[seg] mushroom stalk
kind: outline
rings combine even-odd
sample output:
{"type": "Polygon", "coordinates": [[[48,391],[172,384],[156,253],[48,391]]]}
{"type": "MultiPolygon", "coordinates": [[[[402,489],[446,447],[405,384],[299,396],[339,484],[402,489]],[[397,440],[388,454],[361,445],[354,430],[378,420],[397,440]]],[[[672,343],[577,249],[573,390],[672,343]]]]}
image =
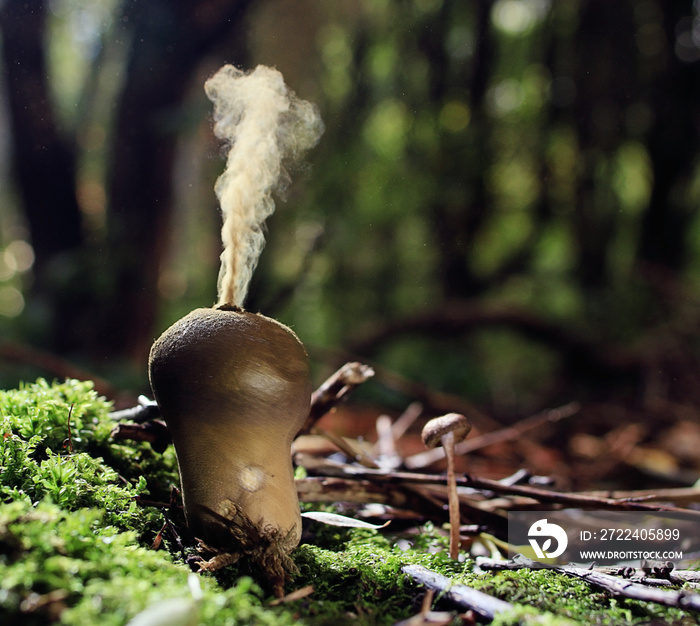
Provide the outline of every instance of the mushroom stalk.
{"type": "Polygon", "coordinates": [[[447,478],[448,504],[450,528],[450,536],[449,553],[451,559],[457,560],[460,547],[460,531],[461,521],[459,497],[458,497],[455,472],[455,456],[454,452],[455,442],[454,433],[450,432],[442,437],[441,441],[446,453],[447,467],[447,478]]]}
{"type": "Polygon", "coordinates": [[[453,561],[457,559],[460,546],[460,527],[461,521],[459,500],[457,490],[455,471],[455,445],[466,438],[471,429],[471,424],[464,415],[453,413],[434,418],[425,424],[422,433],[423,443],[429,448],[434,448],[440,444],[445,450],[447,462],[447,483],[450,530],[450,538],[449,553],[453,561]]]}

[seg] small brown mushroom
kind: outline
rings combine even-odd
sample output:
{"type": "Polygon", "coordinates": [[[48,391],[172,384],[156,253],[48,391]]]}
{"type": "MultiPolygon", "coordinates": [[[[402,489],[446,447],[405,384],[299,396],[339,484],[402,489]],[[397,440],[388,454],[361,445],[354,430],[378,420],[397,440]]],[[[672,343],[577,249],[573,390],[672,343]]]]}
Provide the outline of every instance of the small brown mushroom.
{"type": "Polygon", "coordinates": [[[457,492],[454,462],[455,446],[466,438],[471,429],[471,424],[463,414],[450,413],[443,416],[434,418],[427,422],[422,431],[422,442],[429,448],[434,448],[441,444],[445,450],[447,462],[448,501],[450,525],[450,556],[453,560],[457,560],[460,543],[459,535],[460,519],[460,510],[457,492]]]}

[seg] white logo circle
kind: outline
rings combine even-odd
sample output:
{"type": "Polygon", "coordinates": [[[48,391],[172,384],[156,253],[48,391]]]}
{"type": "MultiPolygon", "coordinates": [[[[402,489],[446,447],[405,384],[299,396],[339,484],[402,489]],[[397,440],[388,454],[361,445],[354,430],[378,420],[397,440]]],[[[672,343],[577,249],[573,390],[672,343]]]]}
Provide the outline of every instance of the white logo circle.
{"type": "Polygon", "coordinates": [[[548,523],[546,517],[533,523],[528,532],[529,542],[538,558],[542,559],[547,558],[554,558],[560,556],[565,551],[568,544],[568,538],[564,529],[559,525],[552,523],[548,523]],[[552,538],[556,540],[557,544],[556,550],[550,551],[552,538]],[[541,546],[538,540],[531,537],[547,538],[541,546]]]}

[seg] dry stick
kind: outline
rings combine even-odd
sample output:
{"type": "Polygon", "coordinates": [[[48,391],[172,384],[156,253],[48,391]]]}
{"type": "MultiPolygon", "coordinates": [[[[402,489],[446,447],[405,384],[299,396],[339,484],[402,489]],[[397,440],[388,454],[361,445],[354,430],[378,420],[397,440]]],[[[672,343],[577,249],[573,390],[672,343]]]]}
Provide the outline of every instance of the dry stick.
{"type": "Polygon", "coordinates": [[[295,479],[299,500],[306,503],[315,502],[323,503],[340,502],[351,502],[360,504],[377,503],[399,508],[406,507],[408,498],[402,490],[364,480],[349,480],[342,478],[319,476],[295,479]]]}
{"type": "Polygon", "coordinates": [[[396,453],[395,444],[395,440],[392,428],[392,423],[391,419],[388,415],[382,414],[376,418],[375,424],[375,428],[377,435],[377,441],[373,448],[373,453],[377,456],[387,459],[391,459],[395,457],[396,453]]]}
{"type": "MultiPolygon", "coordinates": [[[[700,511],[675,507],[649,504],[638,502],[572,493],[565,493],[523,485],[505,485],[498,481],[465,474],[463,477],[457,477],[456,481],[458,486],[499,493],[506,495],[525,496],[544,503],[559,504],[581,508],[598,508],[608,510],[661,511],[683,514],[690,517],[700,517],[700,511]]],[[[443,476],[406,472],[391,472],[346,466],[330,466],[324,468],[325,474],[392,483],[437,484],[445,481],[443,476]]]]}
{"type": "Polygon", "coordinates": [[[160,409],[155,401],[140,395],[138,399],[139,403],[137,406],[110,412],[109,417],[115,421],[132,421],[141,424],[159,418],[161,415],[160,409]]]}
{"type": "MultiPolygon", "coordinates": [[[[635,567],[619,565],[617,566],[594,566],[590,568],[584,568],[588,571],[592,571],[638,582],[641,584],[656,584],[661,580],[666,583],[680,585],[687,583],[694,584],[700,583],[700,571],[683,569],[679,570],[673,569],[667,573],[667,577],[662,579],[656,578],[638,578],[640,572],[635,567]]],[[[492,560],[485,557],[477,557],[478,565],[488,569],[516,570],[524,567],[519,559],[515,561],[511,560],[506,561],[492,560]],[[487,560],[482,562],[482,558],[487,560]]]]}
{"type": "Polygon", "coordinates": [[[441,502],[433,501],[419,490],[398,488],[394,485],[373,483],[369,481],[358,481],[322,476],[317,476],[294,480],[300,502],[311,503],[333,503],[344,502],[360,504],[377,504],[392,507],[392,519],[410,519],[414,520],[439,519],[443,511],[441,502]]]}
{"type": "Polygon", "coordinates": [[[372,451],[374,456],[378,458],[379,466],[388,469],[394,469],[401,465],[403,461],[396,449],[396,443],[422,414],[423,408],[421,404],[413,401],[393,423],[388,415],[380,415],[376,421],[377,440],[372,451]]]}
{"type": "Polygon", "coordinates": [[[512,604],[504,601],[462,584],[454,584],[452,580],[448,578],[419,565],[407,565],[402,567],[402,572],[409,576],[421,584],[440,593],[442,597],[447,599],[465,610],[471,610],[483,617],[490,620],[494,619],[497,615],[510,611],[514,608],[512,604]]]}
{"type": "Polygon", "coordinates": [[[311,434],[321,436],[325,438],[333,444],[350,459],[369,469],[378,469],[379,466],[370,458],[362,452],[356,450],[353,445],[342,437],[329,432],[315,425],[311,430],[311,434]]]}
{"type": "MultiPolygon", "coordinates": [[[[522,568],[535,569],[549,569],[556,572],[581,579],[614,595],[636,600],[646,601],[686,610],[700,611],[700,594],[689,592],[685,590],[673,591],[647,587],[642,584],[593,570],[570,565],[558,566],[547,566],[519,555],[515,564],[522,568]]],[[[479,557],[476,562],[481,567],[487,569],[504,569],[500,561],[479,557]]],[[[507,569],[513,569],[511,560],[511,564],[507,569]]]]}
{"type": "Polygon", "coordinates": [[[309,433],[316,422],[328,412],[349,393],[374,375],[374,370],[369,366],[356,362],[351,362],[345,364],[323,383],[312,395],[309,416],[297,436],[309,433]]]}
{"type": "Polygon", "coordinates": [[[682,584],[686,583],[696,584],[700,583],[700,571],[694,570],[673,570],[669,575],[669,580],[676,584],[682,584]]]}
{"type": "Polygon", "coordinates": [[[689,503],[700,502],[700,487],[681,487],[679,488],[669,488],[654,490],[629,490],[593,491],[577,492],[582,495],[611,497],[616,499],[634,501],[639,501],[643,500],[647,502],[659,501],[679,503],[689,503]]]}
{"type": "Polygon", "coordinates": [[[432,605],[434,597],[434,590],[428,589],[423,598],[421,609],[421,613],[427,613],[430,609],[432,605]]]}
{"type": "Polygon", "coordinates": [[[394,440],[400,439],[415,421],[419,418],[423,411],[423,405],[419,402],[412,402],[396,420],[392,425],[392,433],[394,440]]]}
{"type": "Polygon", "coordinates": [[[162,453],[172,442],[171,434],[166,425],[161,419],[152,419],[144,423],[125,424],[121,423],[117,424],[110,433],[111,437],[116,440],[121,440],[144,441],[150,443],[155,452],[162,453]]]}
{"type": "MultiPolygon", "coordinates": [[[[573,402],[554,409],[546,410],[520,421],[512,426],[504,428],[469,439],[457,445],[454,452],[459,455],[466,454],[475,450],[484,448],[490,445],[516,439],[525,432],[539,427],[546,423],[553,423],[576,414],[580,409],[580,403],[573,402]]],[[[407,457],[404,462],[405,466],[410,469],[417,469],[426,467],[445,458],[445,451],[441,447],[407,457]]]]}
{"type": "Polygon", "coordinates": [[[479,489],[484,489],[504,494],[527,496],[545,503],[554,503],[585,508],[597,508],[613,510],[665,511],[685,514],[689,516],[700,518],[700,511],[668,506],[656,505],[630,501],[626,499],[622,500],[602,497],[588,496],[574,493],[568,494],[529,486],[513,485],[504,485],[498,481],[481,478],[469,475],[464,475],[464,485],[479,489]]]}

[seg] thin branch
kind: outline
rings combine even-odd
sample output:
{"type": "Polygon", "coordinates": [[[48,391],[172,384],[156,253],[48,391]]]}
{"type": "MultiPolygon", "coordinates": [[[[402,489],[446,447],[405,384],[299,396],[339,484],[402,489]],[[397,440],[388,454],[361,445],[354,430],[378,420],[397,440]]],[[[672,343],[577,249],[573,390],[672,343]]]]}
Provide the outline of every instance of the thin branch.
{"type": "Polygon", "coordinates": [[[700,502],[700,487],[681,487],[677,488],[663,488],[651,490],[646,489],[625,491],[627,490],[595,491],[577,492],[581,495],[585,495],[597,497],[601,496],[613,498],[621,500],[653,502],[672,502],[676,504],[687,504],[700,502]]]}
{"type": "Polygon", "coordinates": [[[172,441],[170,433],[165,423],[160,420],[154,420],[141,424],[119,424],[114,428],[110,434],[112,438],[117,440],[126,439],[137,441],[145,441],[151,444],[154,451],[162,453],[172,441]]]}
{"type": "MultiPolygon", "coordinates": [[[[529,569],[549,569],[555,572],[569,576],[579,578],[596,587],[603,589],[614,596],[656,603],[685,610],[700,611],[700,595],[686,590],[672,591],[651,587],[619,577],[593,570],[571,565],[553,566],[543,564],[518,555],[516,559],[511,560],[508,569],[512,569],[514,565],[529,569]]],[[[479,557],[477,561],[478,566],[485,569],[504,569],[502,562],[479,557]]]]}
{"type": "Polygon", "coordinates": [[[668,506],[649,504],[631,501],[627,499],[618,499],[595,496],[590,496],[578,493],[564,493],[530,486],[516,485],[505,485],[497,481],[469,475],[465,475],[463,484],[478,489],[484,489],[498,493],[520,496],[526,496],[545,503],[553,503],[584,508],[599,508],[609,510],[667,511],[700,518],[700,511],[668,506]]]}
{"type": "Polygon", "coordinates": [[[297,436],[309,433],[316,422],[333,408],[345,397],[358,386],[374,376],[374,370],[370,367],[357,362],[351,362],[345,364],[323,383],[312,395],[310,413],[305,423],[300,430],[297,436]]]}
{"type": "MultiPolygon", "coordinates": [[[[622,499],[616,499],[599,496],[592,496],[579,493],[566,493],[530,486],[504,484],[498,481],[466,474],[456,479],[458,487],[468,487],[478,490],[515,496],[524,496],[543,503],[564,505],[582,508],[597,508],[607,510],[642,511],[662,511],[700,518],[700,511],[669,506],[650,504],[622,499]]],[[[420,473],[384,471],[339,464],[323,466],[324,474],[396,484],[411,483],[415,485],[426,484],[443,484],[445,480],[444,476],[420,473]]]]}
{"type": "Polygon", "coordinates": [[[402,508],[407,506],[408,498],[402,490],[365,480],[351,480],[335,477],[327,477],[319,476],[294,480],[300,501],[307,503],[315,502],[319,503],[348,502],[363,504],[375,503],[388,505],[393,507],[402,508]]]}
{"type": "Polygon", "coordinates": [[[420,417],[423,412],[423,405],[417,401],[410,404],[391,426],[391,433],[394,441],[399,440],[415,422],[420,417]]]}
{"type": "Polygon", "coordinates": [[[140,424],[159,418],[161,414],[158,406],[156,402],[150,400],[144,396],[139,396],[139,406],[111,412],[108,416],[115,421],[131,421],[140,424]]]}
{"type": "Polygon", "coordinates": [[[490,620],[494,619],[497,615],[510,611],[514,608],[512,604],[499,599],[462,584],[456,584],[450,579],[419,565],[407,565],[402,567],[402,572],[421,584],[441,594],[441,597],[450,601],[464,610],[471,610],[483,617],[490,620]]]}
{"type": "Polygon", "coordinates": [[[378,469],[379,467],[372,459],[362,452],[356,449],[351,442],[340,436],[330,433],[315,425],[312,429],[311,434],[323,437],[334,445],[352,461],[356,462],[365,467],[371,469],[378,469]]]}

